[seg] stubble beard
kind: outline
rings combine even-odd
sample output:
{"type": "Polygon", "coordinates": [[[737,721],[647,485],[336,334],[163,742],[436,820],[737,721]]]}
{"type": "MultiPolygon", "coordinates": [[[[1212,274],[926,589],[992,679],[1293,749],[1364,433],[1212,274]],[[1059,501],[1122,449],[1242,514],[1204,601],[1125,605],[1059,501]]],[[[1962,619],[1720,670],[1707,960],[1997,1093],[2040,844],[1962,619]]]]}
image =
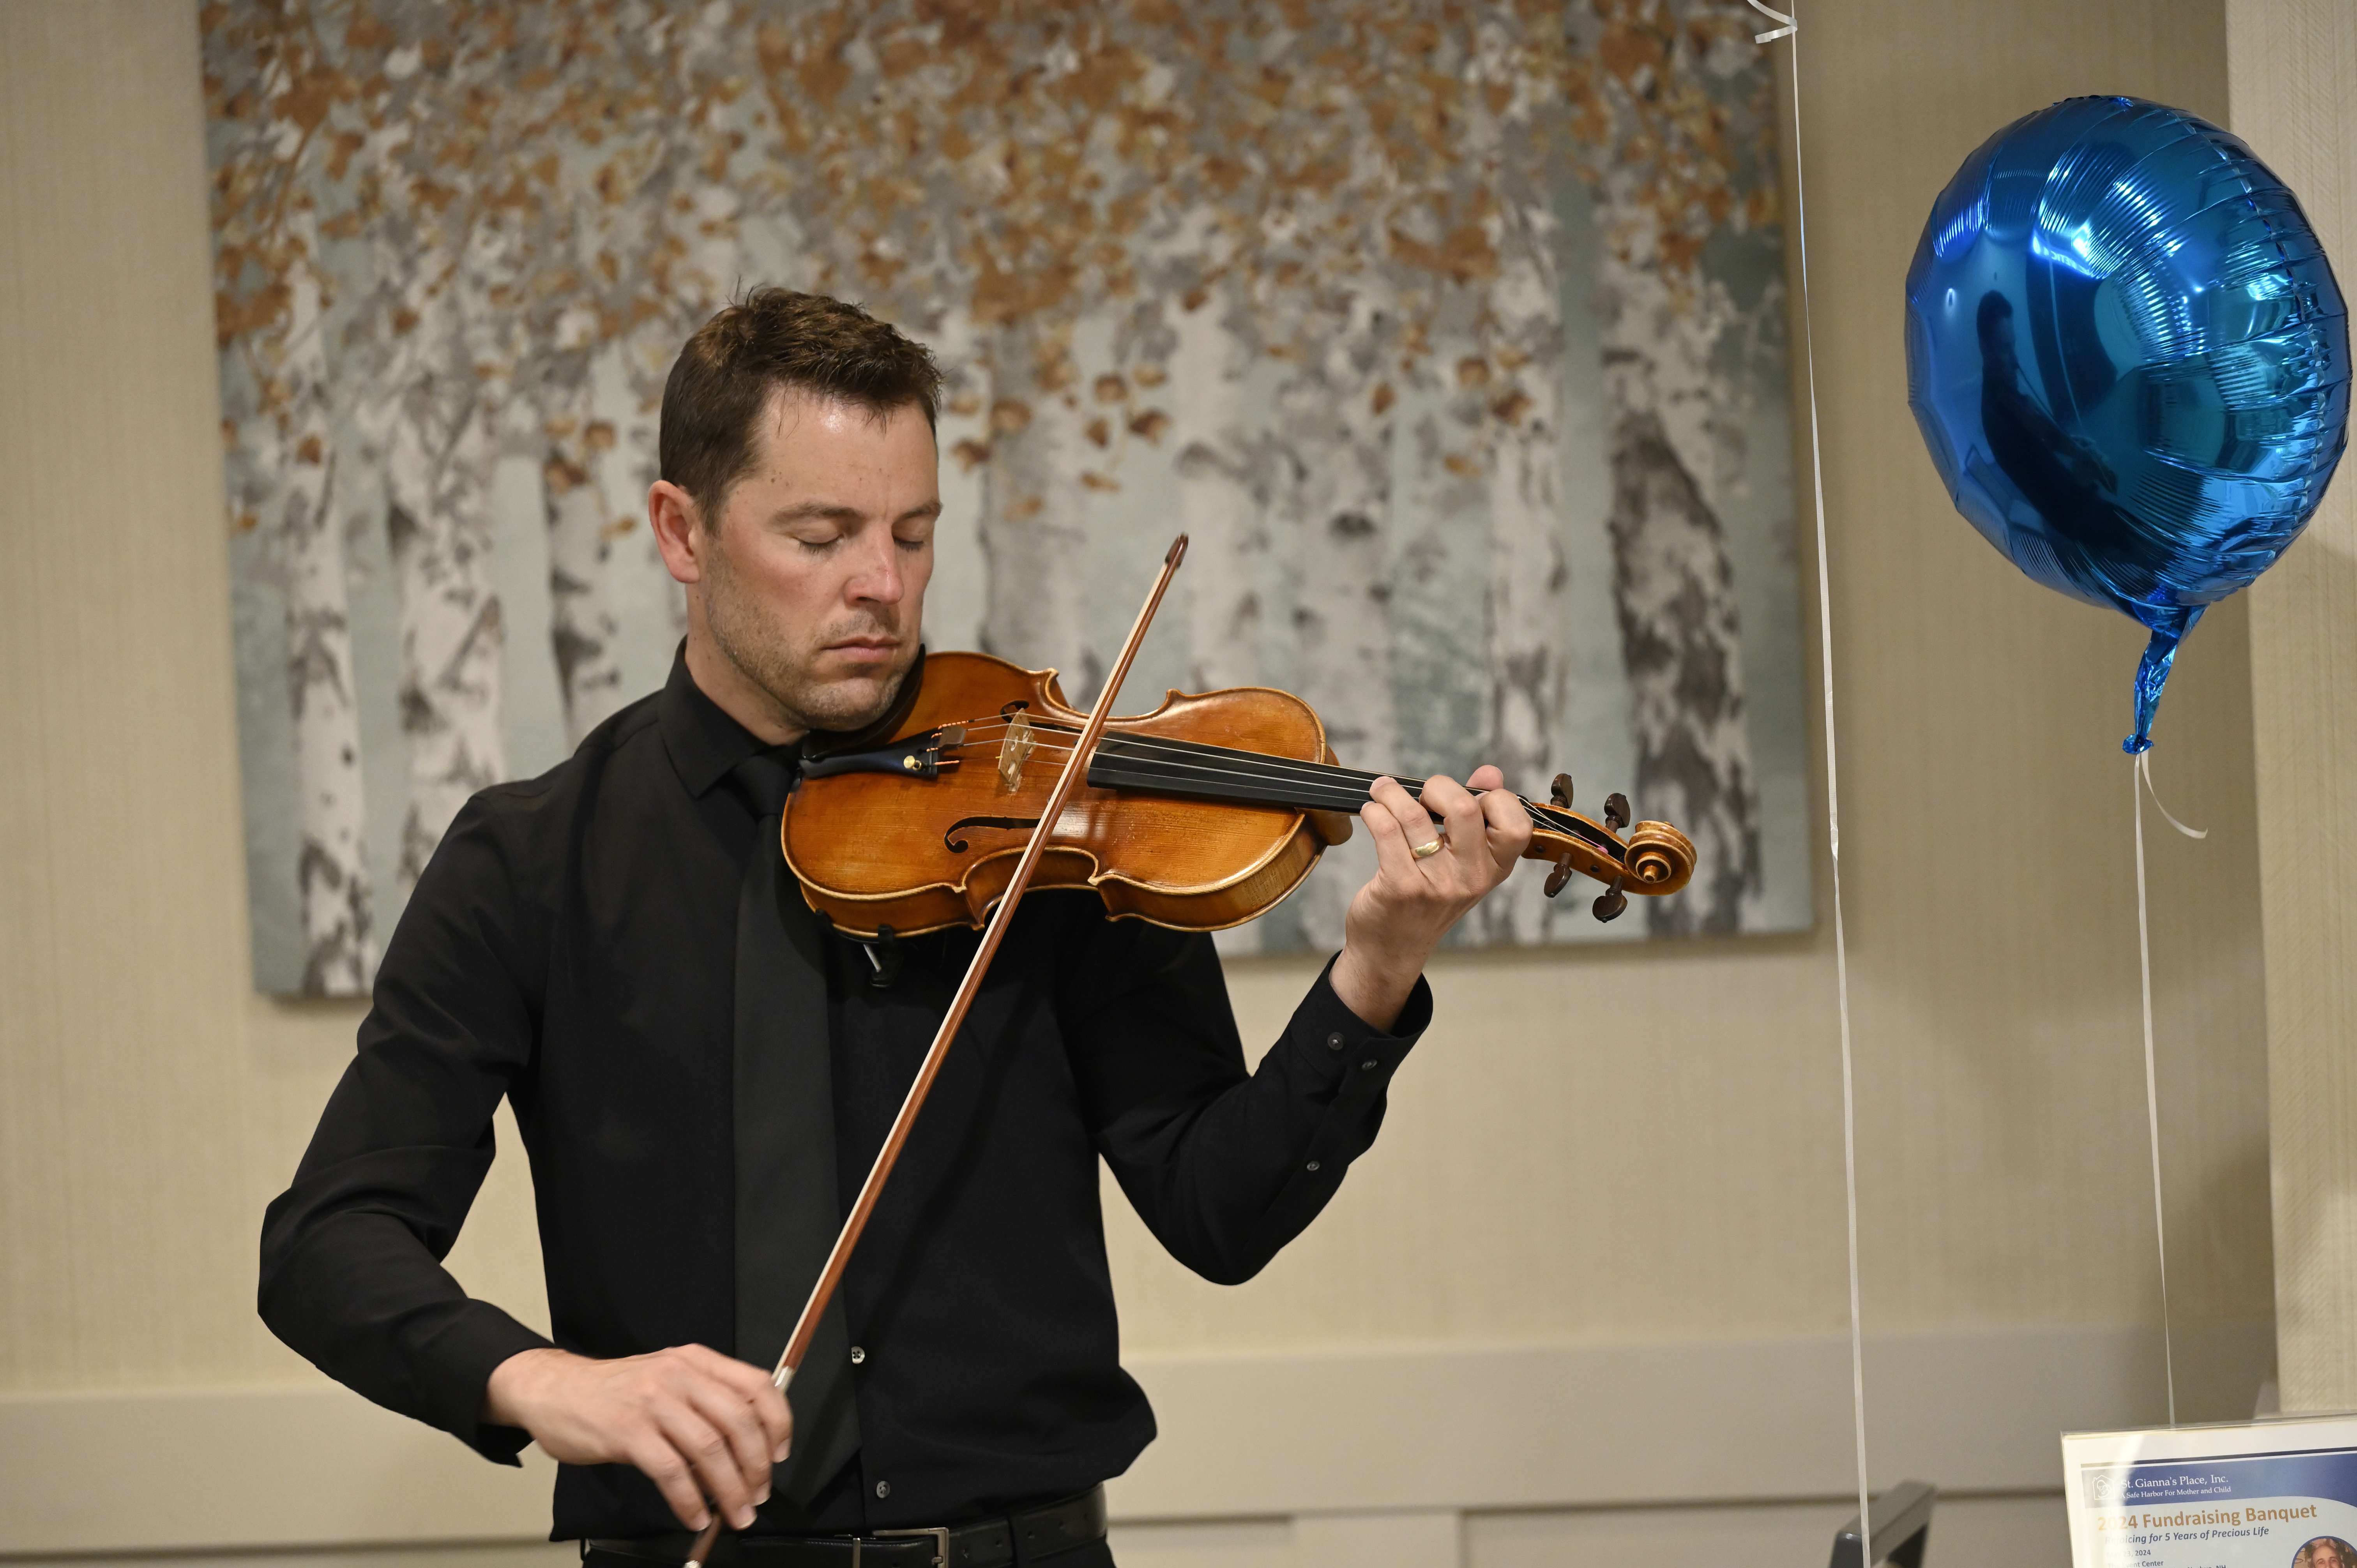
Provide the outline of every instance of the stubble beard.
{"type": "Polygon", "coordinates": [[[899,636],[899,618],[888,610],[813,630],[808,650],[795,648],[789,630],[761,610],[752,596],[745,592],[723,553],[716,551],[708,563],[701,586],[705,620],[717,650],[770,701],[776,719],[788,728],[802,731],[854,732],[881,717],[890,706],[915,660],[916,644],[907,641],[897,650],[893,666],[880,682],[821,679],[814,668],[818,650],[837,638],[877,633],[899,636]]]}

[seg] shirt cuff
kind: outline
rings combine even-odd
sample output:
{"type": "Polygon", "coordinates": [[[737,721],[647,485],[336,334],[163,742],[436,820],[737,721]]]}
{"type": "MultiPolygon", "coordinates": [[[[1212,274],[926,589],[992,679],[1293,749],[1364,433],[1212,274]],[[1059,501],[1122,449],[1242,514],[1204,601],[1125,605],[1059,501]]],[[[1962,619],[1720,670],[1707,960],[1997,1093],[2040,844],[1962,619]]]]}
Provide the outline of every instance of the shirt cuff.
{"type": "Polygon", "coordinates": [[[453,1434],[484,1457],[499,1463],[519,1465],[519,1454],[533,1439],[526,1430],[485,1423],[481,1418],[489,1378],[499,1365],[521,1351],[549,1347],[552,1342],[490,1304],[474,1300],[436,1337],[427,1351],[436,1367],[430,1398],[442,1406],[431,1412],[432,1423],[453,1434]]]}
{"type": "Polygon", "coordinates": [[[1330,976],[1337,956],[1329,961],[1296,1011],[1287,1030],[1287,1047],[1319,1077],[1336,1087],[1344,1099],[1357,1099],[1381,1092],[1431,1021],[1434,1004],[1429,985],[1421,974],[1390,1032],[1375,1029],[1349,1008],[1333,990],[1330,976]]]}

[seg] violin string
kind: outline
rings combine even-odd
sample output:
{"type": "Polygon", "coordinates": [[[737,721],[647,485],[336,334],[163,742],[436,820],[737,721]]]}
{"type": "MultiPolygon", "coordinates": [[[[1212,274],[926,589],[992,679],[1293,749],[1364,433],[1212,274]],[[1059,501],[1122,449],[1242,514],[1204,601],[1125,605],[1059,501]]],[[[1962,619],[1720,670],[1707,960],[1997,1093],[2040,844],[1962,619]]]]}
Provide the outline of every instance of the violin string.
{"type": "MultiPolygon", "coordinates": [[[[1392,777],[1414,793],[1426,781],[1379,774],[1270,754],[1248,751],[1146,735],[1119,735],[1107,737],[1133,753],[1146,752],[1219,758],[1251,758],[1273,771],[1283,771],[1306,779],[1347,779],[1370,785],[1378,777],[1392,777]]],[[[977,744],[976,731],[991,727],[1006,727],[1012,721],[996,721],[967,726],[967,744],[977,744]]],[[[1034,730],[1051,735],[1073,734],[1068,726],[1034,725],[1034,730]]],[[[1061,755],[1063,750],[1051,743],[1034,747],[1041,755],[1061,755]]]]}
{"type": "MultiPolygon", "coordinates": [[[[1325,807],[1353,811],[1368,800],[1367,789],[1379,778],[1391,777],[1419,800],[1428,780],[1377,774],[1329,765],[1152,737],[1120,736],[1121,744],[1131,751],[1107,758],[1111,761],[1145,761],[1169,769],[1188,769],[1200,777],[1244,779],[1293,789],[1296,793],[1325,791],[1325,807]]],[[[1521,796],[1501,790],[1516,802],[1534,824],[1557,832],[1570,831],[1550,808],[1541,808],[1521,796]]],[[[1476,796],[1491,791],[1473,789],[1476,796]]],[[[1053,755],[1059,748],[1042,748],[1053,755]]]]}
{"type": "MultiPolygon", "coordinates": [[[[1347,782],[1364,786],[1382,777],[1390,777],[1418,796],[1426,780],[1384,775],[1269,754],[1222,747],[1158,736],[1123,735],[1108,737],[1125,748],[1120,759],[1127,760],[1147,752],[1168,757],[1199,758],[1230,764],[1246,758],[1264,777],[1286,776],[1307,782],[1347,782]]],[[[1012,721],[986,721],[967,727],[967,744],[977,744],[974,732],[994,726],[1007,727],[1012,721]]],[[[1052,744],[1034,747],[1042,756],[1063,756],[1065,749],[1052,744]]],[[[1067,725],[1034,725],[1049,734],[1072,734],[1067,725]]]]}
{"type": "MultiPolygon", "coordinates": [[[[1128,750],[1123,760],[1175,759],[1203,773],[1275,785],[1308,786],[1333,791],[1318,809],[1354,811],[1366,800],[1365,789],[1383,775],[1342,767],[1158,736],[1124,735],[1107,737],[1128,750]]],[[[940,727],[962,730],[961,742],[943,750],[985,745],[989,732],[1012,730],[1019,716],[1028,727],[1048,736],[1078,734],[1071,725],[1016,715],[1001,714],[940,727]]],[[[1542,807],[1515,793],[1512,797],[1534,824],[1553,832],[1578,833],[1561,818],[1577,814],[1542,807]]],[[[1052,759],[1069,755],[1070,747],[1050,744],[1034,746],[1033,754],[1052,759]]],[[[1420,800],[1426,780],[1393,776],[1396,781],[1420,800]]]]}
{"type": "MultiPolygon", "coordinates": [[[[1327,791],[1323,809],[1353,810],[1366,800],[1365,789],[1383,775],[1280,757],[1154,736],[1114,736],[1125,752],[1105,756],[1105,760],[1150,762],[1165,768],[1190,768],[1200,775],[1327,791]]],[[[1534,823],[1558,832],[1566,831],[1552,812],[1516,794],[1512,797],[1534,823]]],[[[985,744],[976,732],[1012,727],[1012,719],[992,719],[967,725],[965,739],[957,746],[985,744]]],[[[1069,755],[1070,747],[1050,744],[1035,746],[1031,754],[1052,759],[1069,755]]],[[[1427,780],[1391,776],[1418,800],[1427,780]]],[[[1034,723],[1030,727],[1048,735],[1071,734],[1069,726],[1034,723]]]]}
{"type": "MultiPolygon", "coordinates": [[[[1284,804],[1307,804],[1309,808],[1353,811],[1368,800],[1368,787],[1382,776],[1320,765],[1304,765],[1279,758],[1271,764],[1229,760],[1261,757],[1264,754],[1212,751],[1208,757],[1179,750],[1179,743],[1166,743],[1152,748],[1162,755],[1114,754],[1103,757],[1110,764],[1135,763],[1146,766],[1174,781],[1259,785],[1282,795],[1284,804]]],[[[1516,802],[1534,824],[1557,832],[1568,832],[1564,822],[1521,796],[1500,790],[1516,802]]],[[[1414,798],[1421,799],[1425,779],[1397,779],[1414,798]]],[[[1042,746],[1033,753],[1051,759],[1069,754],[1069,747],[1042,746]]]]}
{"type": "MultiPolygon", "coordinates": [[[[1166,754],[1225,758],[1251,758],[1274,769],[1288,771],[1305,779],[1347,778],[1370,784],[1379,777],[1391,776],[1406,787],[1418,789],[1425,781],[1341,768],[1339,764],[1327,764],[1289,757],[1147,735],[1117,735],[1106,737],[1135,752],[1155,751],[1166,754]]],[[[1008,727],[1012,721],[988,721],[967,727],[967,744],[975,744],[975,732],[993,727],[1008,727]]],[[[1066,725],[1033,725],[1033,729],[1052,735],[1074,733],[1066,725]]],[[[1037,747],[1042,754],[1058,754],[1052,744],[1037,747]]]]}

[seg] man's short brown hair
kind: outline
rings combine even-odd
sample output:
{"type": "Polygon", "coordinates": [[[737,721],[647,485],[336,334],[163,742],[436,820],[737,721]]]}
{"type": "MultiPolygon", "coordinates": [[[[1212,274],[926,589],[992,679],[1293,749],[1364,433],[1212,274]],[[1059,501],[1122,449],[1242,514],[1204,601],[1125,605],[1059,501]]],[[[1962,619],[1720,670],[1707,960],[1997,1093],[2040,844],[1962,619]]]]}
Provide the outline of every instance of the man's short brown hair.
{"type": "Polygon", "coordinates": [[[716,315],[687,340],[667,380],[660,417],[660,477],[686,491],[707,527],[716,527],[727,491],[754,467],[759,448],[757,420],[772,393],[781,387],[852,403],[882,416],[914,403],[931,425],[936,423],[941,374],[929,349],[852,304],[771,286],[754,289],[716,315]]]}

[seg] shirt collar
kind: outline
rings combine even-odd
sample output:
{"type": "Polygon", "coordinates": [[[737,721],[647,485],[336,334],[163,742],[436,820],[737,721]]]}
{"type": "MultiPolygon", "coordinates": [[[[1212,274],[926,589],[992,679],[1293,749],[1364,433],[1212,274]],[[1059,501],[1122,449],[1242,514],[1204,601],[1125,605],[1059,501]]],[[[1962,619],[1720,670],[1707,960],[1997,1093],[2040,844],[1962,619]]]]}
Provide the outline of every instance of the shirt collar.
{"type": "Polygon", "coordinates": [[[658,705],[658,725],[673,768],[692,797],[701,798],[747,757],[768,748],[699,688],[688,670],[683,639],[658,705]]]}
{"type": "MultiPolygon", "coordinates": [[[[658,704],[659,727],[675,771],[693,797],[701,798],[737,764],[756,753],[770,749],[702,691],[688,670],[683,638],[658,704]]],[[[806,746],[813,755],[879,743],[894,735],[913,708],[921,686],[925,651],[921,648],[890,709],[875,722],[856,733],[815,732],[791,746],[798,757],[806,746]]]]}

